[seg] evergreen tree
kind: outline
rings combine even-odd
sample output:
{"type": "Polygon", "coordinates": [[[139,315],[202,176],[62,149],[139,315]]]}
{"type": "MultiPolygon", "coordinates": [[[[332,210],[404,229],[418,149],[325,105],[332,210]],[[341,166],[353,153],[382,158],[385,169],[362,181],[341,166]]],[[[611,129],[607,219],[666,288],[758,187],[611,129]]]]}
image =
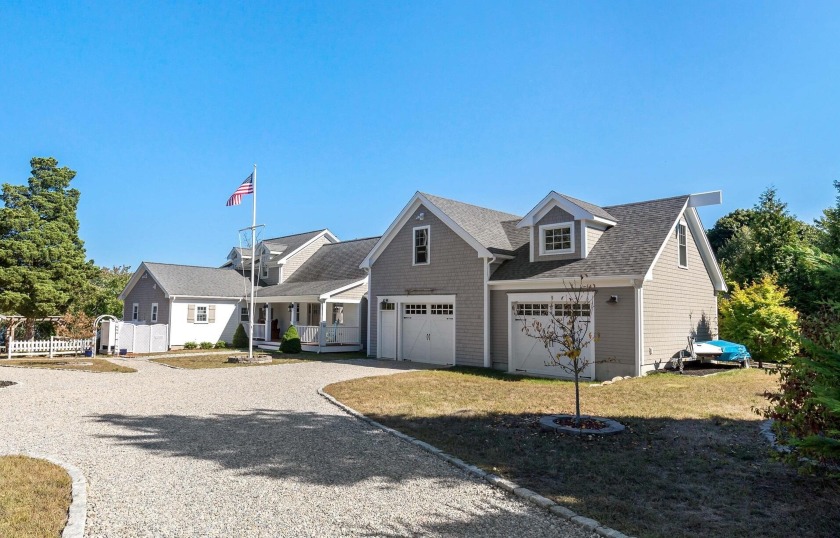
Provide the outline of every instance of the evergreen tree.
{"type": "Polygon", "coordinates": [[[31,162],[32,174],[26,186],[3,184],[1,198],[4,204],[0,211],[0,311],[28,317],[27,337],[34,335],[34,319],[41,317],[63,314],[81,291],[87,289],[96,270],[92,263],[87,262],[83,243],[78,236],[79,224],[76,214],[80,193],[69,186],[76,173],[66,167],[59,168],[55,158],[32,158],[31,162]]]}
{"type": "Polygon", "coordinates": [[[840,181],[834,181],[834,186],[838,193],[836,200],[835,206],[828,208],[823,211],[823,217],[816,220],[817,240],[817,246],[824,252],[835,255],[840,255],[840,181]]]}

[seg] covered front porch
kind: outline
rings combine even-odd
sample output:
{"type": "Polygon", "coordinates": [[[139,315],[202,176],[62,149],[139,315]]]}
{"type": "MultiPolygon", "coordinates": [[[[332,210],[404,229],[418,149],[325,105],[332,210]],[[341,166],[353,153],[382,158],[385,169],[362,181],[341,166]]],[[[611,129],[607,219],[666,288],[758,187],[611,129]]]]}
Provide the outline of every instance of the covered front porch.
{"type": "Polygon", "coordinates": [[[291,325],[295,326],[299,334],[303,351],[322,353],[337,352],[350,352],[362,350],[361,311],[361,302],[353,303],[321,300],[317,297],[303,297],[296,300],[256,303],[254,333],[255,345],[263,349],[279,349],[282,336],[291,325]]]}

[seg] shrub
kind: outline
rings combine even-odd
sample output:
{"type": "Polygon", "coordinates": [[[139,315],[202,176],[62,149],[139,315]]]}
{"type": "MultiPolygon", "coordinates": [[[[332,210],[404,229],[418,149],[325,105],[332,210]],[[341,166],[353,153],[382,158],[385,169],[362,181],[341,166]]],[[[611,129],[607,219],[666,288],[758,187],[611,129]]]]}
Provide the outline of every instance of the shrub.
{"type": "Polygon", "coordinates": [[[207,341],[203,342],[202,341],[199,345],[200,349],[212,349],[214,346],[215,345],[211,342],[207,341]]]}
{"type": "Polygon", "coordinates": [[[779,392],[764,392],[771,405],[759,411],[760,414],[775,421],[774,427],[780,443],[796,447],[796,451],[789,455],[787,461],[796,465],[809,463],[807,459],[802,460],[800,456],[830,463],[836,466],[840,464],[840,354],[806,341],[804,357],[795,357],[788,368],[776,368],[780,381],[779,392]]]}
{"type": "Polygon", "coordinates": [[[281,351],[284,353],[301,353],[301,343],[300,338],[295,326],[292,324],[284,334],[281,341],[281,351]]]}
{"type": "Polygon", "coordinates": [[[192,341],[188,342],[187,341],[184,345],[184,349],[189,349],[187,350],[195,349],[199,346],[198,345],[196,342],[192,341]]]}
{"type": "Polygon", "coordinates": [[[227,343],[224,341],[221,340],[217,342],[214,347],[217,349],[223,349],[227,348],[227,343]]]}
{"type": "Polygon", "coordinates": [[[249,344],[248,336],[242,324],[237,327],[232,340],[232,346],[235,348],[247,348],[249,344]]]}
{"type": "Polygon", "coordinates": [[[798,352],[798,314],[796,310],[787,306],[786,288],[777,285],[775,277],[765,276],[759,281],[744,288],[735,285],[730,298],[720,300],[719,316],[720,330],[722,338],[745,344],[755,361],[785,362],[798,352]]]}

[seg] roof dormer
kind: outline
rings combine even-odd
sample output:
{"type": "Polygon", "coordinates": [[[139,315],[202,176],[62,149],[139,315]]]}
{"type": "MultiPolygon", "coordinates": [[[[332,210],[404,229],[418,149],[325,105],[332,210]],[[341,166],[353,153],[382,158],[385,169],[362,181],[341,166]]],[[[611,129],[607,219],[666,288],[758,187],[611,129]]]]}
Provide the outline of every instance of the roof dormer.
{"type": "Polygon", "coordinates": [[[530,261],[544,261],[586,258],[594,245],[605,230],[617,224],[617,220],[606,210],[598,206],[552,191],[539,203],[517,224],[518,228],[530,228],[530,261]]]}

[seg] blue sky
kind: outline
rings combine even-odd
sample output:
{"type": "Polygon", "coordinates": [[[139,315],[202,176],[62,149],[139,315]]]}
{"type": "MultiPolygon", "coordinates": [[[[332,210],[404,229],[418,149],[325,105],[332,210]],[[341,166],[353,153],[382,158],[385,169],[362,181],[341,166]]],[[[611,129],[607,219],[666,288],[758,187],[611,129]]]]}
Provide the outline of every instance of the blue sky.
{"type": "Polygon", "coordinates": [[[258,222],[266,224],[265,237],[327,227],[343,239],[381,234],[417,189],[523,215],[551,189],[603,205],[721,189],[725,204],[700,211],[706,226],[734,208],[752,206],[762,190],[773,183],[796,215],[809,221],[834,202],[833,182],[840,174],[840,2],[191,2],[52,3],[0,1],[0,182],[24,183],[32,156],[53,156],[79,173],[73,185],[83,193],[78,215],[89,256],[102,265],[127,264],[135,267],[143,260],[218,266],[237,239],[237,229],[250,225],[250,199],[231,209],[223,203],[258,163],[258,222]]]}

